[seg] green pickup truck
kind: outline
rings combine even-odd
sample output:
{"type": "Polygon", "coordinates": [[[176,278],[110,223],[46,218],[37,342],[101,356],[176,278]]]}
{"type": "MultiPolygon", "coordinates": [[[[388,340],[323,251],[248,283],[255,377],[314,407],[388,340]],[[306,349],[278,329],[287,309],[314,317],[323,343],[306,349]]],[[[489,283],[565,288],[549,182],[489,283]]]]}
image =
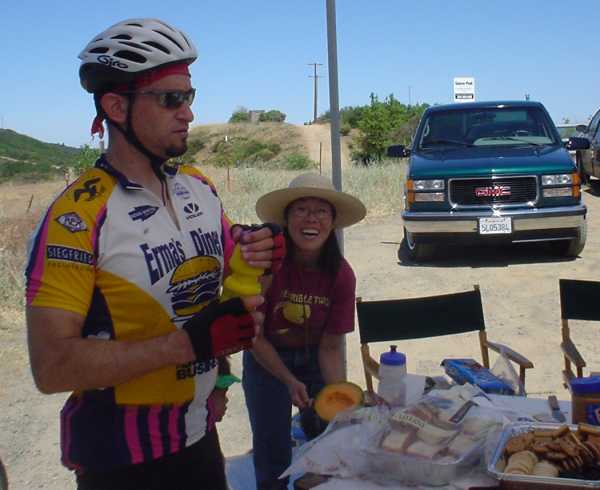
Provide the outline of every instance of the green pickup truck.
{"type": "Polygon", "coordinates": [[[581,199],[580,177],[568,150],[578,150],[590,145],[582,138],[570,138],[566,143],[562,141],[549,115],[541,103],[526,101],[464,103],[430,107],[423,114],[411,146],[393,145],[388,150],[388,157],[409,157],[405,187],[403,212],[404,238],[399,250],[399,258],[405,256],[414,262],[430,259],[438,245],[448,244],[550,242],[557,254],[575,257],[584,249],[586,237],[586,208],[581,199]]]}

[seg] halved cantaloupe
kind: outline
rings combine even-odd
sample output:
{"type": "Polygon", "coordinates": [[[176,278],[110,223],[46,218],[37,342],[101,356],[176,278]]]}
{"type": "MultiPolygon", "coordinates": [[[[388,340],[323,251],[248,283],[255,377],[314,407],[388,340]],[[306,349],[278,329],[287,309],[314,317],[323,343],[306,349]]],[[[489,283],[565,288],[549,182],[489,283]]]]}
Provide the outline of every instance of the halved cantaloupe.
{"type": "Polygon", "coordinates": [[[318,393],[312,406],[301,409],[301,425],[304,432],[309,440],[314,438],[321,434],[327,427],[330,421],[341,411],[362,405],[364,400],[363,391],[360,387],[353,383],[349,382],[341,382],[327,385],[318,393]]]}
{"type": "Polygon", "coordinates": [[[327,385],[319,392],[315,399],[314,408],[317,414],[325,421],[329,422],[342,410],[354,408],[362,404],[364,399],[363,390],[356,384],[349,382],[341,382],[327,385]]]}

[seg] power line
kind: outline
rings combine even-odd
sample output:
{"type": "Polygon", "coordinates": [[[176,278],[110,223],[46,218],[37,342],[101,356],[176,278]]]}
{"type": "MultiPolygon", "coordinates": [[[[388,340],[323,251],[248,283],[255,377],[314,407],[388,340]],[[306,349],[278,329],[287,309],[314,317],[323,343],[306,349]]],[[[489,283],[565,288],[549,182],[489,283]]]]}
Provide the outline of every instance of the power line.
{"type": "Polygon", "coordinates": [[[317,66],[322,66],[322,63],[309,63],[308,66],[313,66],[314,74],[308,77],[314,79],[313,100],[313,123],[316,123],[317,119],[317,106],[318,88],[317,80],[322,77],[317,74],[317,66]]]}

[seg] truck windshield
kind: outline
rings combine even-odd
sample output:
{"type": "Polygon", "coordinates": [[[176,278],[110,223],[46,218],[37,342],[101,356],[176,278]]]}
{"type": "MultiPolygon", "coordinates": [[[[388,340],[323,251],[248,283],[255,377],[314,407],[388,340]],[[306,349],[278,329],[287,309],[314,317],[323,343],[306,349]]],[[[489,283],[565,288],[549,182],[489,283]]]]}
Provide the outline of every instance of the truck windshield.
{"type": "Polygon", "coordinates": [[[424,122],[417,148],[423,150],[453,147],[490,146],[534,146],[558,144],[551,123],[543,111],[536,107],[523,107],[503,108],[492,108],[454,109],[446,111],[436,111],[431,113],[424,122]]]}

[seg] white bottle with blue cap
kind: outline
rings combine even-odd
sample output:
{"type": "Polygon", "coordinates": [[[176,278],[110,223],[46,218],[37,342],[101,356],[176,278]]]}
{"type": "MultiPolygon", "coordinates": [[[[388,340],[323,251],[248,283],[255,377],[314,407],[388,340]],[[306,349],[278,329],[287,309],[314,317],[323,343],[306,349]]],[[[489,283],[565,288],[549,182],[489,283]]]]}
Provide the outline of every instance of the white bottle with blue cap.
{"type": "Polygon", "coordinates": [[[390,345],[390,352],[385,352],[381,354],[380,359],[378,394],[383,399],[392,406],[405,406],[406,402],[406,355],[396,351],[397,345],[390,345]]]}

